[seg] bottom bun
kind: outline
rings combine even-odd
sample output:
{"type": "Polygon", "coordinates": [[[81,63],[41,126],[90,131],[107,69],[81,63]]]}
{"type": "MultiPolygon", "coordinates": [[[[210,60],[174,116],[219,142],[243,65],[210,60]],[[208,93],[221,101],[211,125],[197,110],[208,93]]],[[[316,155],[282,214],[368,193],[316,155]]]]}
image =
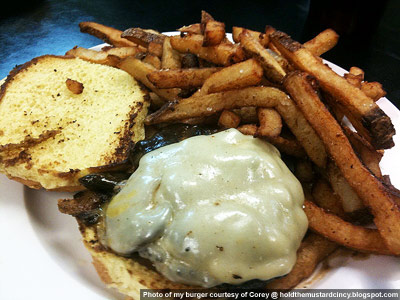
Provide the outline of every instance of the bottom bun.
{"type": "Polygon", "coordinates": [[[188,289],[195,287],[173,282],[167,279],[156,271],[149,261],[137,256],[130,258],[123,257],[116,254],[105,248],[99,241],[96,225],[91,226],[87,226],[78,220],[78,221],[84,244],[89,251],[92,257],[94,266],[100,278],[108,287],[117,289],[121,293],[134,299],[140,299],[140,289],[188,289]]]}

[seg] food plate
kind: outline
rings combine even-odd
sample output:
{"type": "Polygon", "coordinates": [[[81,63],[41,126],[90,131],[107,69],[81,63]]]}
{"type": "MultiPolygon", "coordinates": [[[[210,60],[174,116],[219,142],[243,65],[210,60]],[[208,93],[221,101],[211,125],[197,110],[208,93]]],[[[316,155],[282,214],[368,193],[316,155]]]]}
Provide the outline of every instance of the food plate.
{"type": "MultiPolygon", "coordinates": [[[[84,247],[75,220],[70,216],[59,213],[57,207],[57,199],[69,197],[73,194],[29,189],[18,183],[10,180],[4,175],[0,175],[0,235],[2,239],[0,250],[0,299],[39,299],[43,300],[57,298],[58,300],[83,299],[89,300],[124,299],[120,294],[105,287],[98,277],[91,263],[91,257],[84,247]]],[[[305,287],[318,289],[332,288],[355,289],[359,288],[378,289],[398,288],[400,284],[400,259],[392,257],[381,256],[355,257],[348,255],[340,255],[329,261],[330,267],[328,271],[299,285],[305,287]]],[[[400,188],[400,112],[387,98],[383,98],[378,101],[379,106],[390,116],[395,127],[399,133],[394,139],[397,146],[385,152],[381,165],[383,174],[389,174],[394,185],[400,188]]],[[[345,70],[331,63],[327,62],[333,70],[342,75],[345,70]]],[[[103,45],[99,45],[93,49],[100,49],[103,45]]]]}

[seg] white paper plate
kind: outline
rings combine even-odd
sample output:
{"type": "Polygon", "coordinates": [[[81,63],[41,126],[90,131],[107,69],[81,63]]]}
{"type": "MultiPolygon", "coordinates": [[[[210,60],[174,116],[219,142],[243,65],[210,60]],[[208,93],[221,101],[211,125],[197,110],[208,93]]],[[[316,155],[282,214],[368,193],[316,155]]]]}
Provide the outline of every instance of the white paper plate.
{"type": "MultiPolygon", "coordinates": [[[[0,300],[37,299],[46,300],[55,298],[59,300],[84,299],[88,300],[125,299],[120,294],[105,287],[98,277],[91,263],[91,257],[83,246],[76,222],[72,217],[59,213],[57,207],[57,199],[69,197],[73,194],[31,190],[16,182],[8,180],[5,175],[0,175],[0,235],[1,239],[0,256],[0,300]]],[[[341,258],[338,264],[343,266],[330,269],[321,279],[313,281],[306,285],[311,288],[400,288],[400,258],[372,255],[367,259],[363,260],[348,258],[341,258]]],[[[400,187],[400,135],[396,135],[395,140],[396,145],[393,149],[387,150],[381,163],[383,173],[390,175],[394,185],[400,187]]],[[[400,133],[400,112],[386,97],[377,101],[380,106],[391,118],[396,129],[400,133]]],[[[346,72],[341,67],[328,63],[339,74],[346,72]]],[[[96,49],[102,48],[99,44],[96,49]]]]}

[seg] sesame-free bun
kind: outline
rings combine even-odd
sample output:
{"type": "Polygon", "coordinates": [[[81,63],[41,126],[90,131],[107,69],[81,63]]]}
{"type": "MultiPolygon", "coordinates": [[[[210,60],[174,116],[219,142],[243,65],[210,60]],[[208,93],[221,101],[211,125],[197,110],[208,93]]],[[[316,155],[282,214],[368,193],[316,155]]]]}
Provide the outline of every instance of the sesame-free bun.
{"type": "Polygon", "coordinates": [[[126,72],[113,67],[92,63],[76,58],[62,56],[45,55],[36,58],[12,70],[1,87],[0,96],[0,172],[32,188],[44,188],[50,190],[73,191],[83,189],[77,180],[87,174],[119,168],[126,162],[133,143],[144,138],[143,120],[147,112],[148,103],[147,96],[134,79],[126,72]]]}

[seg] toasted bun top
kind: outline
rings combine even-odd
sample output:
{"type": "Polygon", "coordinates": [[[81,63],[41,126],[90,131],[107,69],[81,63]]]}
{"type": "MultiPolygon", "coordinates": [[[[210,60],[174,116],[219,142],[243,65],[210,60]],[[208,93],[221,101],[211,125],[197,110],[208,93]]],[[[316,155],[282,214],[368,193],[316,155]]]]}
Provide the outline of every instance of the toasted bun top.
{"type": "Polygon", "coordinates": [[[36,58],[12,71],[1,88],[0,97],[0,171],[14,177],[38,183],[46,189],[59,189],[63,187],[80,186],[77,180],[80,176],[90,173],[99,167],[105,168],[125,162],[133,142],[144,138],[143,119],[147,111],[147,103],[145,95],[136,81],[127,72],[111,67],[92,63],[76,58],[46,55],[36,58]]]}

